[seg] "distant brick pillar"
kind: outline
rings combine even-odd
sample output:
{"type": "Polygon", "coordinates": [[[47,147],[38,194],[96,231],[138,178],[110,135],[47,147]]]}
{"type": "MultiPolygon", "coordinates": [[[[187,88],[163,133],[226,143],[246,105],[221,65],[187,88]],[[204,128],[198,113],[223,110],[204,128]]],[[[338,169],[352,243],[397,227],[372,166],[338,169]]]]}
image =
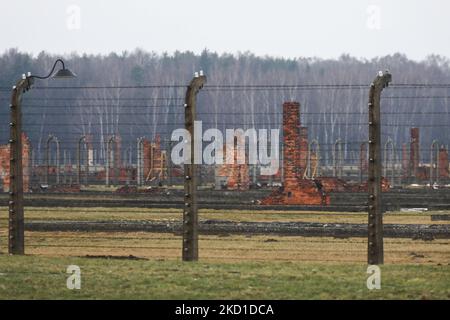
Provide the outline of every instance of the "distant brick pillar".
{"type": "Polygon", "coordinates": [[[307,167],[308,147],[309,144],[308,139],[308,128],[306,127],[300,127],[300,140],[299,147],[300,145],[299,155],[300,159],[299,160],[299,175],[302,180],[305,176],[307,167]]]}
{"type": "Polygon", "coordinates": [[[419,177],[419,173],[420,153],[420,142],[419,138],[420,134],[419,128],[411,128],[411,132],[410,153],[410,161],[411,175],[417,178],[419,177]]]}
{"type": "Polygon", "coordinates": [[[9,156],[10,152],[9,149],[9,145],[1,145],[0,148],[0,182],[4,191],[9,191],[10,179],[9,180],[10,162],[9,156]]]}
{"type": "Polygon", "coordinates": [[[151,181],[157,178],[161,180],[165,179],[167,172],[167,166],[165,158],[166,157],[162,154],[165,153],[161,148],[161,139],[159,135],[157,135],[153,143],[146,139],[142,139],[143,155],[143,169],[144,181],[151,181]]]}
{"type": "MultiPolygon", "coordinates": [[[[233,163],[231,164],[224,163],[218,167],[217,173],[220,177],[219,180],[225,182],[226,189],[233,190],[248,190],[250,185],[250,174],[249,167],[246,160],[247,156],[246,153],[240,154],[237,149],[238,144],[245,144],[245,137],[241,137],[242,140],[238,141],[236,136],[233,151],[233,163]]],[[[227,157],[226,152],[226,146],[224,146],[223,151],[226,160],[227,157]]]]}
{"type": "Polygon", "coordinates": [[[448,150],[443,146],[442,145],[439,151],[439,160],[438,158],[439,164],[439,178],[449,178],[449,161],[448,150]]]}
{"type": "Polygon", "coordinates": [[[264,205],[282,204],[301,205],[326,205],[330,203],[330,199],[320,182],[302,178],[306,168],[308,147],[307,128],[300,128],[300,104],[297,102],[285,102],[283,105],[283,161],[284,183],[282,188],[274,192],[260,202],[264,205]]]}
{"type": "Polygon", "coordinates": [[[411,175],[411,173],[409,163],[410,162],[409,159],[408,155],[407,146],[404,142],[402,145],[402,175],[403,179],[406,179],[410,177],[411,175]]]}
{"type": "Polygon", "coordinates": [[[149,140],[144,138],[142,141],[142,154],[143,160],[142,158],[143,168],[143,178],[145,182],[152,168],[151,160],[152,150],[152,144],[149,140]]]}
{"type": "Polygon", "coordinates": [[[244,145],[245,145],[245,137],[241,137],[239,142],[236,138],[234,149],[234,163],[232,166],[232,176],[235,184],[235,188],[239,190],[248,190],[250,185],[250,174],[248,165],[247,160],[247,153],[245,152],[241,154],[238,150],[238,143],[244,145]]]}
{"type": "Polygon", "coordinates": [[[301,178],[300,173],[300,151],[299,147],[300,137],[300,104],[297,102],[285,102],[283,105],[283,146],[284,144],[283,153],[284,185],[286,189],[293,189],[297,188],[299,179],[301,178]]]}
{"type": "Polygon", "coordinates": [[[158,134],[155,138],[153,145],[153,156],[152,160],[154,172],[153,171],[154,176],[160,179],[162,179],[162,173],[164,165],[162,161],[161,140],[160,136],[158,134]]]}
{"type": "MultiPolygon", "coordinates": [[[[9,144],[0,146],[0,182],[4,191],[10,191],[10,148],[9,144]]],[[[22,153],[23,175],[23,189],[25,193],[29,191],[31,171],[30,164],[30,153],[31,147],[30,142],[28,138],[25,133],[22,133],[22,147],[23,145],[22,153]]]]}

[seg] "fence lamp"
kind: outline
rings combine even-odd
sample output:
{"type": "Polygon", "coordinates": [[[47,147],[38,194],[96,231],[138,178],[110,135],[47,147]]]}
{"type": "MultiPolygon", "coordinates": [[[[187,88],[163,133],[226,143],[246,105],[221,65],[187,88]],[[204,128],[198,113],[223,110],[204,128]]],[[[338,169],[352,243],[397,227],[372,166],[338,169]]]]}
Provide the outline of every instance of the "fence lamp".
{"type": "Polygon", "coordinates": [[[10,163],[9,222],[8,251],[11,254],[24,254],[24,220],[23,195],[24,191],[23,178],[23,171],[22,154],[23,150],[22,141],[22,131],[21,124],[22,120],[21,107],[21,98],[22,94],[30,89],[34,83],[34,79],[47,79],[51,77],[57,79],[67,79],[77,77],[74,73],[65,67],[63,60],[57,59],[48,75],[42,76],[32,75],[31,73],[23,74],[21,79],[13,86],[12,91],[10,107],[10,138],[9,142],[10,146],[10,163]],[[54,72],[58,62],[62,64],[62,68],[55,73],[54,72]]]}

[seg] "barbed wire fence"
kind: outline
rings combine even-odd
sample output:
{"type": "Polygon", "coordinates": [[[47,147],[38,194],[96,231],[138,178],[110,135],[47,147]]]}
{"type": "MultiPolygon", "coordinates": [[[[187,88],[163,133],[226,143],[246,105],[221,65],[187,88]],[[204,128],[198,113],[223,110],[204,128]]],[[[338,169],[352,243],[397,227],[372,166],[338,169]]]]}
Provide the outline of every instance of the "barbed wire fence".
{"type": "MultiPolygon", "coordinates": [[[[130,255],[179,259],[183,250],[183,213],[186,209],[185,168],[170,161],[173,148],[178,142],[170,138],[174,130],[185,127],[185,85],[137,86],[36,87],[23,98],[24,161],[26,248],[33,253],[103,256],[130,255]]],[[[202,121],[203,131],[213,127],[225,133],[227,129],[282,129],[278,143],[280,147],[279,172],[272,176],[261,175],[261,165],[200,165],[197,169],[199,220],[199,239],[200,259],[238,260],[365,261],[367,250],[368,171],[369,155],[367,84],[345,85],[205,85],[198,97],[196,120],[202,121]],[[330,199],[328,203],[314,204],[265,201],[286,184],[285,152],[283,104],[298,100],[300,117],[297,124],[302,128],[298,134],[300,155],[301,179],[320,182],[330,199]],[[325,93],[327,103],[319,104],[313,96],[325,93]],[[335,105],[341,95],[349,103],[343,107],[335,105]]],[[[406,256],[431,251],[430,259],[449,259],[447,225],[445,221],[430,228],[431,219],[445,219],[446,214],[420,214],[418,208],[430,210],[448,210],[448,116],[448,84],[392,84],[381,98],[381,139],[383,189],[386,249],[391,261],[401,261],[396,255],[406,256]],[[424,101],[423,110],[400,111],[412,101],[424,101]],[[413,242],[411,238],[434,241],[413,242]]],[[[8,238],[8,214],[2,216],[0,248],[6,253],[8,238]]],[[[10,157],[2,156],[2,191],[8,192],[7,164],[10,157]]],[[[7,106],[9,89],[1,87],[0,102],[7,106]]],[[[2,119],[8,119],[9,109],[4,107],[0,113],[2,119]]],[[[0,134],[7,140],[6,125],[0,134]]]]}

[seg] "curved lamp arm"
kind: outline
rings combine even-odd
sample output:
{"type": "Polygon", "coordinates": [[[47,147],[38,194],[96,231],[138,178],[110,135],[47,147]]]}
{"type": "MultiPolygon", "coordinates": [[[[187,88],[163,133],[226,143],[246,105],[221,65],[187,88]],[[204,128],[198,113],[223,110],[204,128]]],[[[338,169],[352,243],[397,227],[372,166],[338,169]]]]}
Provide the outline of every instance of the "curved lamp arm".
{"type": "Polygon", "coordinates": [[[31,78],[44,79],[48,79],[53,73],[55,69],[58,62],[61,62],[63,70],[66,70],[65,65],[62,59],[57,59],[54,64],[51,70],[47,76],[38,76],[32,75],[28,76],[31,78]]]}

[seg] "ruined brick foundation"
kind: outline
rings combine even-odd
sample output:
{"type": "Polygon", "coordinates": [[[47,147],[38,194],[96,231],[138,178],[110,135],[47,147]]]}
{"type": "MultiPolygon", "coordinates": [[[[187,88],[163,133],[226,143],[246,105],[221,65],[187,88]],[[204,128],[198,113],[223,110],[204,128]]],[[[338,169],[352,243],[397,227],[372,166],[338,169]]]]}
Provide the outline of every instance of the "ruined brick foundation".
{"type": "MultiPolygon", "coordinates": [[[[3,191],[8,192],[10,189],[10,145],[8,144],[6,145],[0,145],[0,186],[3,191]]],[[[22,133],[22,146],[23,150],[22,152],[23,174],[23,188],[24,192],[28,192],[29,188],[30,174],[30,143],[28,138],[25,133],[22,133]]]]}
{"type": "Polygon", "coordinates": [[[449,161],[448,150],[443,146],[442,145],[439,151],[439,177],[444,179],[448,179],[449,177],[449,161]]]}
{"type": "Polygon", "coordinates": [[[143,140],[143,168],[144,180],[147,182],[156,180],[160,181],[166,179],[168,174],[167,170],[166,155],[166,151],[161,149],[161,140],[158,134],[153,142],[146,139],[143,140]]]}
{"type": "MultiPolygon", "coordinates": [[[[245,138],[240,137],[241,141],[237,141],[238,137],[236,137],[234,146],[233,155],[233,164],[226,164],[226,163],[217,166],[216,174],[220,179],[223,183],[222,187],[226,188],[228,190],[249,190],[250,184],[249,166],[246,161],[246,153],[238,153],[238,143],[241,144],[245,143],[245,138]]],[[[223,154],[226,160],[226,147],[224,147],[223,154]]]]}

